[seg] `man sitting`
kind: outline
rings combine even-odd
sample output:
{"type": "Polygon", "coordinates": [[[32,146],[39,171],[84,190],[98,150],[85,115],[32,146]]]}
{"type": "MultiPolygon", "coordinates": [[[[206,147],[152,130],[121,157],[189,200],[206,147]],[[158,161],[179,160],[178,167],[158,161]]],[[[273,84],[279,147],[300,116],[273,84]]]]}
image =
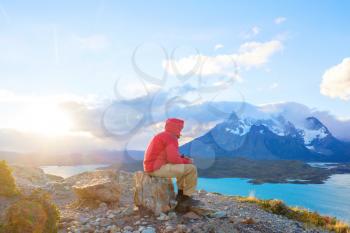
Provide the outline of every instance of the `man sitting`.
{"type": "Polygon", "coordinates": [[[178,194],[176,198],[180,206],[181,205],[193,205],[198,204],[198,202],[190,197],[195,191],[197,183],[197,169],[192,163],[193,161],[189,158],[182,156],[179,152],[178,139],[181,135],[180,133],[184,126],[184,120],[173,118],[169,118],[166,122],[164,131],[153,137],[145,153],[143,165],[144,165],[144,171],[153,176],[171,178],[176,177],[177,180],[178,194]]]}

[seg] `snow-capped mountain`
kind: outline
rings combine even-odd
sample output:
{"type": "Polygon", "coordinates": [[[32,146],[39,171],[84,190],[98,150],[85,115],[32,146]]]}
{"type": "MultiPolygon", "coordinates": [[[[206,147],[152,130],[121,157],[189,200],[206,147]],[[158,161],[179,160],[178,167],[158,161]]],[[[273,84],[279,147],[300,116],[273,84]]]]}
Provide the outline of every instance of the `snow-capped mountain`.
{"type": "Polygon", "coordinates": [[[181,151],[185,154],[196,156],[242,156],[257,159],[295,159],[309,161],[350,161],[350,144],[336,139],[327,128],[315,117],[308,117],[302,120],[293,123],[287,120],[281,114],[277,115],[270,115],[260,118],[256,118],[247,115],[239,117],[233,112],[226,121],[218,124],[208,132],[202,136],[182,146],[181,151]]]}

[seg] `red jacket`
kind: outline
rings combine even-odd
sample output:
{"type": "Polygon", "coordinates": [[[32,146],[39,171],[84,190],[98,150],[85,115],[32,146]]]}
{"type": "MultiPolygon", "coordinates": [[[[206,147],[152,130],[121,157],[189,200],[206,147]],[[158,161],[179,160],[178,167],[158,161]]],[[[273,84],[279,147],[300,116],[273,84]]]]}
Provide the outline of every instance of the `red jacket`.
{"type": "Polygon", "coordinates": [[[159,169],[161,166],[169,163],[174,164],[187,164],[191,163],[191,160],[187,158],[183,158],[179,152],[178,139],[182,130],[184,125],[184,121],[179,119],[173,118],[169,118],[166,122],[165,131],[158,134],[153,138],[148,147],[145,153],[143,165],[146,172],[152,172],[159,169]]]}

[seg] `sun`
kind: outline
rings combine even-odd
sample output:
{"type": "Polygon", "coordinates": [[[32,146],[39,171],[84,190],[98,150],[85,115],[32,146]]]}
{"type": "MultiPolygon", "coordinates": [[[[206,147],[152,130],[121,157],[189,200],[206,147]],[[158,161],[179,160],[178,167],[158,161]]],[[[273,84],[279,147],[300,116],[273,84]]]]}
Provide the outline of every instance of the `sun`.
{"type": "Polygon", "coordinates": [[[41,134],[47,136],[54,136],[63,135],[69,133],[72,128],[73,124],[68,114],[57,105],[53,104],[41,103],[43,104],[33,104],[29,105],[22,109],[21,113],[14,119],[13,124],[15,128],[21,131],[34,133],[41,134]]]}

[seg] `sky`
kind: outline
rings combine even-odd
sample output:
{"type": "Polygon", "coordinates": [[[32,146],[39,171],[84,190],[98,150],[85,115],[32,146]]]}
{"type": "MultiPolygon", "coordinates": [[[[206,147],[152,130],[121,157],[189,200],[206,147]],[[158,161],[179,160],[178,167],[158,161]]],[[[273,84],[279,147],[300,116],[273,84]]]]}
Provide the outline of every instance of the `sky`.
{"type": "MultiPolygon", "coordinates": [[[[176,96],[179,104],[192,105],[208,102],[245,102],[255,105],[296,102],[306,106],[313,111],[324,112],[348,126],[350,117],[350,30],[348,26],[350,1],[295,1],[252,1],[110,1],[0,1],[0,2],[0,136],[5,137],[3,150],[12,150],[20,148],[43,149],[39,147],[32,148],[25,142],[29,137],[34,144],[42,139],[43,135],[52,137],[50,143],[56,148],[57,137],[69,133],[73,140],[84,137],[77,148],[85,148],[84,140],[103,147],[115,148],[115,141],[105,137],[100,121],[116,101],[120,110],[113,113],[113,120],[123,107],[130,109],[127,123],[124,118],[108,123],[118,130],[125,130],[141,119],[143,114],[129,108],[140,101],[156,96],[163,105],[162,98],[168,98],[164,106],[170,105],[176,96]]],[[[159,116],[158,110],[146,109],[155,112],[152,123],[157,130],[165,116],[159,116]]],[[[193,119],[207,124],[201,132],[211,126],[215,121],[193,119]]],[[[158,105],[156,100],[151,105],[158,105]]],[[[228,113],[233,109],[225,109],[228,113]]]]}

